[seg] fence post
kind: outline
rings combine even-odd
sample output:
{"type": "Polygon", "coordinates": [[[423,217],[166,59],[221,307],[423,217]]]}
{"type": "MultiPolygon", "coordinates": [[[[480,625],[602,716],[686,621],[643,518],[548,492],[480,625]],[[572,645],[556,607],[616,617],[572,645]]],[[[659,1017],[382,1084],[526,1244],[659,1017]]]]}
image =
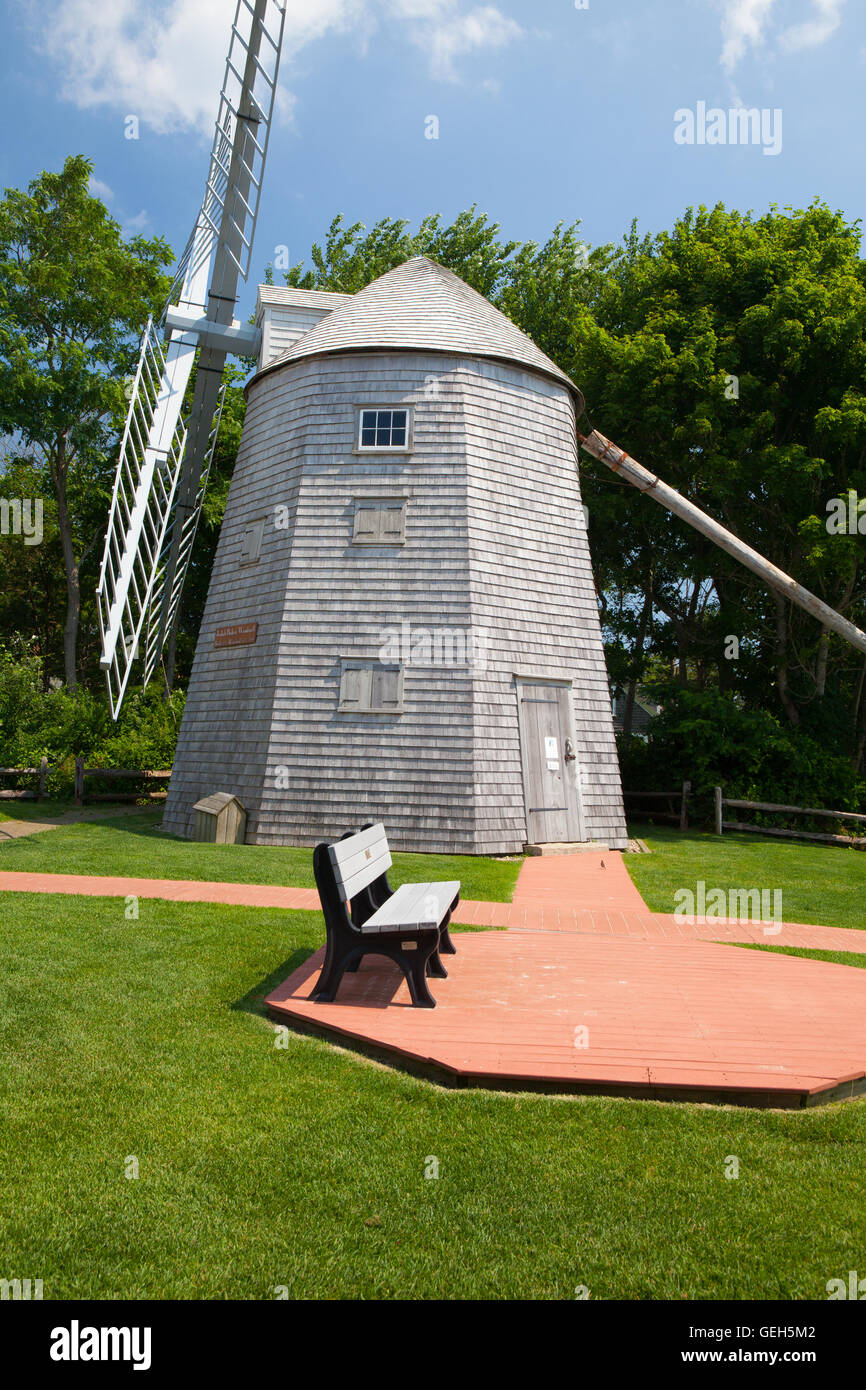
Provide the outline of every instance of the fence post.
{"type": "Polygon", "coordinates": [[[721,787],[715,787],[715,833],[722,836],[722,810],[723,806],[722,791],[721,787]]]}
{"type": "Polygon", "coordinates": [[[41,759],[38,785],[37,800],[41,802],[45,798],[48,763],[47,757],[43,755],[41,759]]]}
{"type": "Polygon", "coordinates": [[[75,775],[74,788],[75,802],[77,806],[83,806],[84,802],[84,757],[76,757],[75,762],[75,775]]]}
{"type": "Polygon", "coordinates": [[[691,788],[691,781],[684,781],[682,785],[682,797],[680,819],[680,831],[686,831],[688,827],[688,799],[691,788]]]}

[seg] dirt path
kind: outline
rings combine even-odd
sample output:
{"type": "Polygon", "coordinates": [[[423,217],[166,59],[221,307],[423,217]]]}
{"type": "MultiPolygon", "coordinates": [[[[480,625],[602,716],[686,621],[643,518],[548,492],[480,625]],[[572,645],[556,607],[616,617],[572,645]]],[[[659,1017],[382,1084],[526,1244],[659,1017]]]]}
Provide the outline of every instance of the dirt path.
{"type": "Polygon", "coordinates": [[[7,839],[14,840],[44,831],[78,823],[119,818],[134,815],[141,815],[153,807],[122,806],[109,809],[105,808],[82,808],[63,813],[60,817],[30,821],[23,819],[15,819],[8,821],[0,821],[0,840],[7,839]]]}

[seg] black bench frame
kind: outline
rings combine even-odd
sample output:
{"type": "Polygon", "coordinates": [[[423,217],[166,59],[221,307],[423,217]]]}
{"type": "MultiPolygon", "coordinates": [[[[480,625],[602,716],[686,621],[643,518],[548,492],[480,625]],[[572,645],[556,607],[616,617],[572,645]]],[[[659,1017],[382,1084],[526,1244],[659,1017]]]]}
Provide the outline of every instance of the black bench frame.
{"type": "MultiPolygon", "coordinates": [[[[313,868],[326,925],[326,950],[322,969],[312,998],[317,1002],[334,1002],[344,972],[356,973],[365,955],[381,955],[393,961],[401,970],[406,980],[413,1006],[434,1008],[436,1003],[427,983],[427,977],[448,978],[439,953],[457,954],[448,930],[452,908],[448,909],[438,927],[414,927],[363,933],[360,928],[393,894],[385,872],[350,900],[351,916],[339,891],[329,851],[331,845],[324,841],[314,848],[313,868]],[[413,942],[413,948],[405,949],[406,942],[413,942]]],[[[348,831],[340,839],[347,839],[358,832],[348,831]]]]}

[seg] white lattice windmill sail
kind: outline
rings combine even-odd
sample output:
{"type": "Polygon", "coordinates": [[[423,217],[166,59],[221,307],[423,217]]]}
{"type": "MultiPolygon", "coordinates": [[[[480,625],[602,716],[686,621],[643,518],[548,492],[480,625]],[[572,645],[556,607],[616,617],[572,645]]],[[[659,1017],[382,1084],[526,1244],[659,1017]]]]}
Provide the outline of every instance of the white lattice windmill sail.
{"type": "Polygon", "coordinates": [[[285,4],[275,0],[239,0],[232,29],[203,206],[179,266],[162,325],[168,344],[149,322],[143,340],[119,456],[97,596],[102,642],[101,665],[106,672],[113,716],[117,717],[137,658],[142,656],[144,685],[150,680],[176,619],[215,445],[223,394],[222,377],[227,354],[255,355],[256,334],[233,320],[239,281],[248,276],[274,104],[285,19],[285,4]],[[191,410],[184,421],[181,412],[194,367],[196,374],[191,410]]]}

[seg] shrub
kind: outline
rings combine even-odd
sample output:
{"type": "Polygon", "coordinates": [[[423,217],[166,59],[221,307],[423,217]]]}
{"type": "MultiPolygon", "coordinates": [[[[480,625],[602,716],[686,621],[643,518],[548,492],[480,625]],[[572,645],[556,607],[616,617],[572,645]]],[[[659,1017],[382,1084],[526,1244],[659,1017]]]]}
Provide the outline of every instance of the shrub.
{"type": "Polygon", "coordinates": [[[667,701],[662,712],[650,723],[647,739],[619,738],[623,785],[629,790],[668,790],[689,779],[701,816],[709,816],[715,786],[722,786],[727,797],[856,811],[866,806],[866,784],[859,783],[850,761],[803,731],[784,728],[769,711],[742,709],[729,697],[716,691],[698,692],[682,690],[667,701]]]}
{"type": "Polygon", "coordinates": [[[184,704],[184,694],[175,692],[169,704],[155,685],[145,692],[136,689],[128,695],[117,724],[112,720],[107,695],[84,690],[44,689],[42,659],[21,643],[12,649],[0,649],[0,762],[8,766],[37,766],[44,755],[49,761],[48,793],[57,798],[72,796],[74,781],[74,759],[81,755],[90,766],[166,769],[171,768],[184,704]]]}

